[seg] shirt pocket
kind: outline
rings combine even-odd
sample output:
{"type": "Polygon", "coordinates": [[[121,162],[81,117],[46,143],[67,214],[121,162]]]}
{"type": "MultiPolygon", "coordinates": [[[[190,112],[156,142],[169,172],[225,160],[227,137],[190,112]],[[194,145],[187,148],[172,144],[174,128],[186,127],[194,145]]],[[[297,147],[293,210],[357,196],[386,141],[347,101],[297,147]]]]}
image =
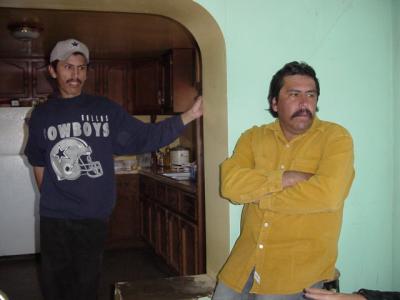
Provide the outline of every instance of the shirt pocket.
{"type": "Polygon", "coordinates": [[[296,159],[291,162],[289,169],[291,171],[297,171],[302,172],[315,174],[317,172],[318,166],[318,160],[297,159],[296,159]]]}

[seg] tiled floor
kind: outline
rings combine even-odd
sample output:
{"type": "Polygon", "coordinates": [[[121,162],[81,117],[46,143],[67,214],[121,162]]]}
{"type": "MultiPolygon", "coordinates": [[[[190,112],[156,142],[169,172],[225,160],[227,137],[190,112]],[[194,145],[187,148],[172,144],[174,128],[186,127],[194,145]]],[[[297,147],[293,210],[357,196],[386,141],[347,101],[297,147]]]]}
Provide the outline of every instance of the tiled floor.
{"type": "MultiPolygon", "coordinates": [[[[113,282],[121,281],[131,281],[143,279],[161,278],[175,275],[168,270],[167,266],[158,259],[150,249],[144,248],[134,248],[136,249],[110,250],[105,253],[102,276],[99,289],[99,300],[111,300],[113,282]]],[[[0,289],[7,293],[11,300],[42,300],[40,292],[38,277],[38,258],[30,256],[25,257],[3,258],[0,257],[0,289]]]]}

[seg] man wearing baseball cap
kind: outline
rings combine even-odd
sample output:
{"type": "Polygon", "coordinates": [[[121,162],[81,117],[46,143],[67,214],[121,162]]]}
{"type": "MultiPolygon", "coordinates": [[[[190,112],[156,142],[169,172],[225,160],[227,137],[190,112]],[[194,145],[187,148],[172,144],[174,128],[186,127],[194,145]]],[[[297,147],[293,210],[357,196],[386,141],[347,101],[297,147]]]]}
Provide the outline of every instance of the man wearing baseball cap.
{"type": "Polygon", "coordinates": [[[81,93],[87,76],[87,66],[89,62],[89,51],[86,45],[75,39],[68,39],[57,43],[51,53],[49,69],[50,75],[57,81],[58,93],[43,104],[39,105],[33,110],[29,123],[29,135],[25,151],[26,156],[33,167],[35,178],[40,191],[40,239],[42,274],[41,278],[44,300],[81,299],[89,300],[97,299],[97,290],[105,241],[107,233],[107,223],[115,202],[115,180],[113,155],[136,154],[154,151],[172,142],[180,135],[186,124],[202,116],[202,98],[198,97],[191,108],[182,114],[155,124],[144,123],[131,116],[119,105],[105,97],[89,95],[81,93]]]}
{"type": "Polygon", "coordinates": [[[86,79],[87,70],[87,66],[89,62],[89,51],[86,45],[75,39],[67,39],[69,40],[59,41],[53,49],[50,55],[50,62],[49,71],[51,76],[56,79],[59,92],[63,98],[69,98],[77,96],[81,94],[84,83],[86,79]],[[65,64],[64,62],[69,62],[65,64]]]}
{"type": "Polygon", "coordinates": [[[74,39],[67,39],[69,40],[60,41],[57,43],[51,53],[50,58],[50,63],[57,60],[65,60],[73,54],[75,53],[79,53],[83,55],[86,60],[87,63],[89,63],[89,51],[86,45],[74,39]]]}

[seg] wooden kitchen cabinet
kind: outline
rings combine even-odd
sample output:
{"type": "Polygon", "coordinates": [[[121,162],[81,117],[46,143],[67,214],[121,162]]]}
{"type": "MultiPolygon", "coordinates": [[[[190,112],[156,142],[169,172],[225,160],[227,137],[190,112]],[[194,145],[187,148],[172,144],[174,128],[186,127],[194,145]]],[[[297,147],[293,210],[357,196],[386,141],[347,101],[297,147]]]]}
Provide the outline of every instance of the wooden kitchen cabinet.
{"type": "Polygon", "coordinates": [[[43,97],[45,98],[54,91],[51,83],[51,79],[49,77],[47,68],[48,64],[46,60],[42,59],[16,59],[8,58],[6,59],[0,59],[0,102],[5,102],[9,103],[11,99],[19,99],[23,98],[28,99],[43,97]]]}
{"type": "Polygon", "coordinates": [[[116,176],[116,181],[117,197],[114,209],[109,221],[109,233],[107,241],[107,248],[123,248],[142,245],[140,228],[139,197],[139,175],[135,174],[120,174],[116,176]]]}
{"type": "Polygon", "coordinates": [[[184,219],[180,219],[180,227],[181,233],[180,231],[181,247],[182,261],[181,270],[182,274],[186,275],[193,274],[199,274],[199,257],[198,253],[199,249],[198,240],[198,236],[199,234],[197,228],[193,223],[185,221],[184,219]]]}
{"type": "Polygon", "coordinates": [[[169,184],[145,175],[141,175],[139,185],[141,193],[140,201],[141,221],[141,231],[142,237],[148,244],[152,246],[157,254],[164,259],[167,264],[178,274],[183,275],[190,275],[205,272],[204,260],[204,250],[200,241],[204,236],[198,215],[199,208],[196,195],[183,189],[180,189],[179,184],[169,184]]]}
{"type": "Polygon", "coordinates": [[[29,70],[29,61],[23,60],[1,59],[0,62],[0,100],[4,101],[13,98],[23,98],[28,97],[30,93],[29,70]]]}
{"type": "Polygon", "coordinates": [[[50,79],[48,68],[48,62],[43,59],[31,60],[32,82],[32,98],[39,98],[41,97],[46,98],[53,93],[56,87],[56,82],[54,79],[50,79]]]}
{"type": "Polygon", "coordinates": [[[169,214],[168,219],[168,225],[167,230],[168,230],[169,250],[167,262],[173,269],[181,275],[183,275],[182,271],[181,273],[182,268],[181,257],[182,259],[181,235],[180,218],[174,214],[169,214]]]}
{"type": "MultiPolygon", "coordinates": [[[[87,78],[83,88],[84,93],[103,96],[118,103],[131,114],[170,114],[183,112],[191,107],[198,92],[196,88],[199,78],[195,49],[189,48],[187,49],[171,49],[164,54],[153,58],[143,58],[132,60],[91,60],[88,69],[87,78]]],[[[0,63],[0,75],[2,79],[0,83],[0,102],[8,102],[12,99],[27,98],[47,98],[54,90],[56,82],[50,78],[47,70],[48,64],[47,60],[43,58],[1,58],[0,63]]]]}
{"type": "Polygon", "coordinates": [[[100,95],[118,103],[126,109],[128,109],[130,100],[129,90],[130,80],[129,75],[130,65],[130,61],[101,61],[99,60],[90,62],[88,70],[87,79],[84,86],[83,92],[94,95],[100,95]]]}
{"type": "Polygon", "coordinates": [[[169,246],[170,250],[168,254],[168,263],[181,275],[192,275],[201,273],[200,271],[198,253],[199,253],[198,246],[198,231],[196,225],[173,213],[168,213],[168,230],[169,246]]]}
{"type": "Polygon", "coordinates": [[[195,49],[171,49],[161,56],[157,58],[137,60],[132,63],[129,77],[132,77],[132,83],[129,88],[129,94],[131,98],[127,108],[130,113],[135,114],[170,114],[184,112],[192,106],[194,99],[198,94],[196,87],[197,79],[195,49]]]}
{"type": "Polygon", "coordinates": [[[129,64],[128,62],[111,62],[103,65],[103,73],[102,71],[103,79],[103,95],[116,102],[127,109],[130,98],[128,94],[128,90],[129,80],[128,76],[129,64]]]}
{"type": "Polygon", "coordinates": [[[145,241],[149,242],[151,239],[151,227],[150,227],[152,223],[151,220],[151,215],[152,203],[145,198],[142,197],[142,194],[140,197],[140,230],[141,236],[145,241]]]}
{"type": "Polygon", "coordinates": [[[152,59],[133,62],[131,69],[131,77],[132,81],[131,90],[131,100],[129,110],[130,111],[135,114],[162,114],[165,112],[161,78],[161,67],[159,59],[152,59]]]}
{"type": "Polygon", "coordinates": [[[85,93],[104,96],[118,103],[122,106],[131,114],[161,114],[165,113],[161,80],[161,67],[159,58],[152,59],[140,59],[132,61],[92,61],[89,66],[87,79],[84,88],[85,93]]]}
{"type": "Polygon", "coordinates": [[[195,98],[199,93],[196,87],[199,81],[196,60],[196,51],[192,48],[180,48],[176,49],[171,49],[164,54],[162,59],[163,63],[163,91],[164,95],[163,97],[165,104],[171,112],[179,113],[188,110],[193,104],[195,98]]]}
{"type": "Polygon", "coordinates": [[[161,256],[164,260],[168,260],[169,254],[169,248],[168,241],[169,241],[168,234],[168,211],[163,208],[162,206],[156,205],[155,204],[156,218],[155,223],[157,230],[157,235],[155,249],[156,253],[161,256]]]}

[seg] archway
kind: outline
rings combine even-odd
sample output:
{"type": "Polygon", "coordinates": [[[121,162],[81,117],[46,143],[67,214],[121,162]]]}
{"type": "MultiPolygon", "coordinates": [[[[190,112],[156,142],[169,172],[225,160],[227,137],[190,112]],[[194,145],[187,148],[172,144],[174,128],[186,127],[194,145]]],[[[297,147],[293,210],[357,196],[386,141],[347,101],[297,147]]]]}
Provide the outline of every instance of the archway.
{"type": "Polygon", "coordinates": [[[111,2],[106,0],[99,0],[93,3],[76,0],[63,0],[52,3],[47,1],[29,0],[2,0],[2,7],[79,10],[96,11],[126,12],[152,14],[168,17],[179,22],[189,30],[197,41],[202,56],[203,94],[205,101],[205,112],[203,124],[204,136],[205,195],[206,209],[206,237],[207,273],[214,277],[224,262],[229,251],[230,226],[229,221],[229,206],[227,201],[219,199],[219,164],[227,157],[227,94],[225,45],[223,35],[216,22],[208,12],[200,5],[190,0],[144,0],[138,1],[115,0],[111,2]]]}

